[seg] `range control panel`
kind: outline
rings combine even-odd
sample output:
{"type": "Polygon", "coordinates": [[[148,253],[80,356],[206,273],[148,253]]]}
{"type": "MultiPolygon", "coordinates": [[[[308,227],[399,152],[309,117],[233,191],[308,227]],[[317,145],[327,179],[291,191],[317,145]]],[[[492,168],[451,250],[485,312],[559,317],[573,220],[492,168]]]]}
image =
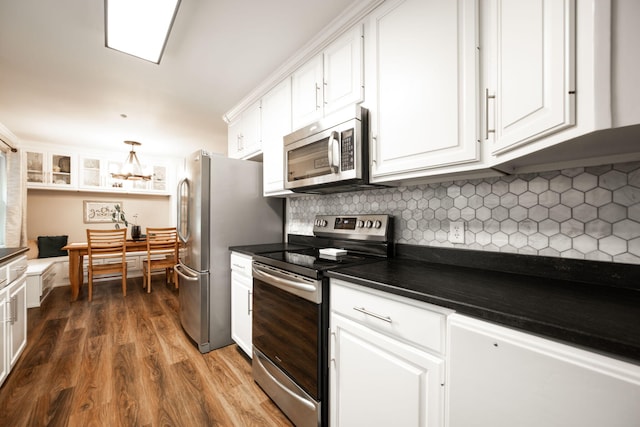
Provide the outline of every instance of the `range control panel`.
{"type": "Polygon", "coordinates": [[[322,237],[338,237],[359,240],[366,240],[385,241],[389,240],[390,227],[392,227],[393,218],[389,215],[375,214],[369,215],[346,215],[342,216],[328,215],[319,215],[315,217],[313,230],[314,235],[322,237]]]}

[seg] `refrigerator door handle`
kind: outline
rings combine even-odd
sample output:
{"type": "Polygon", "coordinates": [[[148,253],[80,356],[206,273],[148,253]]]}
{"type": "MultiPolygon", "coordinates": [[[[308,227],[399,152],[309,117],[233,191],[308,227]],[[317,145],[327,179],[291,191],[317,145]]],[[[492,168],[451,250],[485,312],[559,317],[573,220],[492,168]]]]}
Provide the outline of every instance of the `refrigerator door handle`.
{"type": "Polygon", "coordinates": [[[199,279],[198,275],[190,272],[189,268],[180,263],[176,265],[175,270],[177,274],[186,280],[191,281],[198,281],[199,279]]]}
{"type": "Polygon", "coordinates": [[[178,234],[182,242],[186,243],[190,237],[189,216],[189,206],[190,190],[187,178],[183,178],[178,184],[177,192],[178,196],[177,213],[178,234]],[[183,223],[183,213],[186,215],[186,219],[183,223]],[[183,212],[184,208],[185,212],[183,212]]]}

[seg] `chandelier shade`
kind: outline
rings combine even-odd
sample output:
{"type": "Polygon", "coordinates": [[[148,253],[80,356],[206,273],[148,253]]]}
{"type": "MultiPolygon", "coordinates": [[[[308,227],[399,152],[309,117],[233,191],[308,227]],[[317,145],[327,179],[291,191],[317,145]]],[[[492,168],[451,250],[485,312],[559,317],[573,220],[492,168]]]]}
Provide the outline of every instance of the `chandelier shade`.
{"type": "Polygon", "coordinates": [[[135,147],[141,145],[141,143],[134,141],[124,141],[124,143],[130,145],[131,147],[130,151],[120,171],[116,173],[111,173],[112,178],[126,180],[142,180],[147,181],[151,180],[152,175],[145,173],[141,164],[135,152],[135,147]]]}

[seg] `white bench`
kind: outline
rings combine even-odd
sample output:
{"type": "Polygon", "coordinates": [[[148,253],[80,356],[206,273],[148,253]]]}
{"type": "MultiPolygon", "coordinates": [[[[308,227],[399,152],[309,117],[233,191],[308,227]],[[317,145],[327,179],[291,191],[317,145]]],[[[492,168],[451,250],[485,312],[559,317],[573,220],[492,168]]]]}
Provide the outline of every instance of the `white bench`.
{"type": "Polygon", "coordinates": [[[68,282],[68,256],[58,256],[60,257],[38,258],[34,258],[27,261],[27,308],[39,307],[54,286],[63,285],[65,281],[68,282]]]}

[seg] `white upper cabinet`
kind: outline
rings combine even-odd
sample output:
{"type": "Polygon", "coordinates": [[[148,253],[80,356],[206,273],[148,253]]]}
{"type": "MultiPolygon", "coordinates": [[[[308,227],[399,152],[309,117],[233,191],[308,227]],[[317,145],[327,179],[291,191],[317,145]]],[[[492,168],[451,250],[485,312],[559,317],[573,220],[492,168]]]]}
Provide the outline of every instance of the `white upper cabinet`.
{"type": "MultiPolygon", "coordinates": [[[[636,25],[615,25],[621,20],[611,13],[632,13],[639,8],[628,0],[617,1],[614,9],[610,0],[534,0],[518,1],[494,0],[483,3],[482,23],[483,101],[486,111],[483,122],[483,139],[490,145],[495,167],[510,173],[517,173],[633,160],[628,154],[639,152],[628,135],[617,133],[613,136],[598,136],[593,132],[612,128],[616,116],[628,117],[629,109],[615,108],[616,102],[627,91],[618,83],[636,81],[640,61],[628,60],[631,49],[620,41],[640,35],[636,25]]],[[[640,124],[640,113],[635,118],[623,124],[640,124]]]]}
{"type": "Polygon", "coordinates": [[[262,142],[261,137],[261,102],[257,101],[251,105],[229,123],[228,132],[228,157],[235,158],[248,158],[260,151],[262,142]]]}
{"type": "Polygon", "coordinates": [[[485,104],[488,108],[488,126],[487,133],[494,133],[492,140],[492,153],[500,154],[532,141],[574,125],[576,104],[575,71],[575,0],[510,1],[498,0],[490,13],[495,21],[489,28],[494,44],[487,52],[488,70],[491,77],[485,92],[485,104]]]}
{"type": "Polygon", "coordinates": [[[319,55],[314,58],[302,66],[292,74],[292,103],[293,125],[295,129],[299,128],[304,125],[316,121],[322,117],[323,113],[323,101],[322,96],[324,87],[323,82],[323,56],[319,55]]]}
{"type": "Polygon", "coordinates": [[[32,189],[64,190],[97,192],[169,195],[173,188],[173,176],[177,162],[174,158],[170,161],[142,159],[150,162],[142,165],[145,172],[151,175],[151,180],[125,180],[113,178],[111,172],[120,172],[123,162],[122,158],[115,159],[113,153],[94,151],[82,150],[76,154],[67,153],[62,150],[57,150],[57,146],[43,145],[42,150],[39,145],[28,148],[24,151],[27,168],[27,188],[32,189]]]}
{"type": "Polygon", "coordinates": [[[27,170],[27,188],[57,188],[66,189],[76,187],[75,163],[76,159],[74,155],[68,152],[55,150],[51,151],[29,148],[25,150],[27,170]]]}
{"type": "Polygon", "coordinates": [[[284,190],[283,137],[292,131],[291,120],[291,80],[287,78],[267,93],[262,99],[262,140],[263,162],[263,187],[265,196],[270,196],[290,194],[289,190],[284,190]]]}
{"type": "Polygon", "coordinates": [[[366,36],[366,66],[365,105],[370,109],[371,125],[371,177],[374,182],[396,181],[477,168],[482,157],[479,142],[479,118],[478,13],[476,0],[439,1],[431,0],[389,0],[374,11],[368,20],[368,30],[366,36]]]}
{"type": "Polygon", "coordinates": [[[363,53],[362,26],[358,25],[344,34],[333,42],[319,54],[304,64],[293,73],[291,78],[292,90],[292,121],[293,129],[297,129],[305,125],[318,120],[325,115],[351,104],[361,102],[363,98],[363,53]]]}
{"type": "Polygon", "coordinates": [[[324,113],[326,115],[345,107],[362,101],[364,96],[363,77],[363,32],[362,25],[358,25],[327,47],[324,52],[324,89],[323,93],[324,113]]]}

